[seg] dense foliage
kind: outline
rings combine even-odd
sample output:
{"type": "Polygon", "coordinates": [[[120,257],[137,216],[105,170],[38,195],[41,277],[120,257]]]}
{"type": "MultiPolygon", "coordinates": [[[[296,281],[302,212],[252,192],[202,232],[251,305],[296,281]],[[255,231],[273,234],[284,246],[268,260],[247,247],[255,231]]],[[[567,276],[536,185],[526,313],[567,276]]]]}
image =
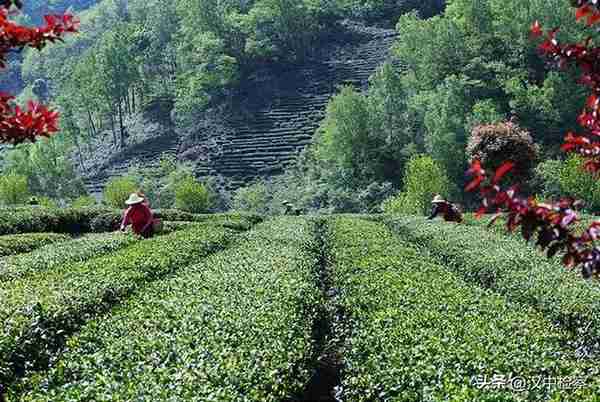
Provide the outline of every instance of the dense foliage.
{"type": "MultiPolygon", "coordinates": [[[[517,121],[519,129],[510,132],[524,139],[523,156],[539,155],[541,160],[559,154],[560,138],[555,135],[577,126],[576,111],[585,98],[584,91],[575,83],[572,69],[564,73],[547,69],[536,53],[536,44],[530,41],[528,27],[535,18],[550,26],[561,26],[560,37],[569,40],[580,40],[583,35],[573,19],[572,7],[564,0],[543,1],[539,0],[514,1],[496,0],[455,0],[448,4],[443,14],[424,19],[410,13],[401,16],[397,24],[398,38],[392,51],[392,56],[371,79],[369,88],[362,93],[347,87],[341,88],[338,95],[331,100],[314,145],[298,166],[310,179],[300,180],[293,176],[288,177],[288,187],[301,194],[301,198],[331,199],[330,194],[358,193],[373,183],[391,182],[396,189],[402,189],[408,160],[416,154],[426,154],[432,157],[448,175],[452,187],[463,187],[470,153],[488,152],[503,144],[477,140],[478,130],[472,135],[474,127],[508,127],[517,121]],[[466,150],[470,141],[473,150],[466,150]]],[[[536,161],[530,159],[523,172],[532,167],[536,161]]],[[[471,204],[471,197],[456,200],[471,204]]],[[[356,206],[350,204],[346,211],[357,210],[356,206]]]]}
{"type": "Polygon", "coordinates": [[[34,378],[29,384],[31,391],[21,396],[21,400],[63,400],[87,398],[98,399],[108,396],[121,400],[142,399],[164,400],[175,398],[183,400],[254,401],[277,401],[301,391],[310,374],[313,346],[311,337],[319,291],[314,280],[315,248],[312,222],[282,219],[263,224],[250,232],[233,247],[186,267],[181,267],[173,277],[149,286],[114,311],[110,316],[91,320],[67,343],[65,352],[50,371],[34,378]],[[134,373],[130,367],[144,367],[134,373]]]}
{"type": "Polygon", "coordinates": [[[150,281],[162,278],[190,263],[225,246],[231,238],[231,231],[222,227],[209,225],[192,226],[188,229],[134,244],[107,256],[90,259],[82,263],[73,263],[10,280],[0,288],[0,295],[3,301],[0,311],[0,316],[7,325],[3,326],[0,338],[0,381],[6,385],[27,372],[47,366],[52,355],[62,344],[67,335],[77,329],[91,316],[105,312],[113,305],[144,286],[150,281]]]}
{"type": "MultiPolygon", "coordinates": [[[[80,182],[70,185],[76,171],[83,172],[88,167],[145,139],[164,134],[163,125],[173,121],[189,129],[205,110],[222,106],[235,97],[238,85],[268,63],[278,63],[285,68],[301,62],[318,48],[320,39],[346,17],[393,21],[401,14],[417,8],[422,16],[428,17],[442,10],[444,1],[437,0],[418,2],[408,0],[398,1],[312,0],[298,1],[276,0],[247,1],[179,0],[173,2],[105,0],[97,2],[84,0],[41,2],[33,0],[25,12],[35,22],[43,10],[62,11],[66,4],[72,5],[81,17],[81,34],[40,53],[24,52],[21,76],[25,87],[20,98],[32,97],[54,104],[61,112],[60,135],[32,146],[22,146],[12,152],[5,163],[10,169],[28,175],[33,192],[67,200],[81,196],[83,188],[80,182]],[[50,183],[57,183],[60,190],[55,193],[50,183]]],[[[377,111],[392,116],[386,109],[391,103],[377,111]]],[[[385,158],[394,158],[392,148],[385,158]]],[[[387,171],[387,178],[399,172],[387,171]]]]}
{"type": "MultiPolygon", "coordinates": [[[[592,222],[590,226],[581,232],[574,229],[579,219],[576,211],[582,203],[572,198],[564,198],[554,203],[541,203],[533,197],[526,198],[518,193],[518,183],[508,187],[501,186],[502,177],[520,167],[513,160],[507,160],[499,168],[483,167],[480,160],[474,160],[468,172],[472,179],[465,189],[469,191],[477,190],[484,201],[478,213],[482,214],[489,210],[493,211],[497,217],[506,212],[506,226],[510,231],[520,227],[523,236],[526,240],[537,237],[536,244],[550,256],[562,252],[564,265],[570,268],[577,266],[581,267],[582,275],[587,278],[600,274],[600,248],[594,243],[600,235],[600,222],[592,222]]],[[[583,111],[577,116],[577,121],[584,130],[583,134],[575,134],[573,130],[567,133],[562,149],[566,151],[578,153],[583,157],[585,170],[593,172],[600,170],[598,155],[600,144],[597,140],[599,121],[598,112],[600,101],[597,95],[600,84],[600,76],[598,72],[598,61],[600,57],[600,48],[593,46],[593,37],[589,37],[581,42],[563,44],[558,38],[559,26],[548,32],[545,39],[538,47],[541,54],[547,57],[549,62],[563,68],[573,64],[580,75],[577,83],[590,88],[591,92],[584,104],[583,111]]],[[[594,1],[580,0],[571,3],[576,8],[575,21],[585,18],[588,27],[600,22],[600,13],[594,1]]],[[[542,25],[537,19],[531,26],[531,36],[538,37],[543,34],[542,25]]]]}
{"type": "MultiPolygon", "coordinates": [[[[531,294],[548,298],[539,307],[550,313],[547,317],[524,305],[514,303],[512,294],[506,298],[473,286],[451,271],[464,269],[466,274],[474,265],[467,259],[456,265],[452,259],[439,263],[428,257],[426,249],[417,249],[411,243],[398,239],[381,223],[356,219],[334,218],[328,233],[331,247],[329,257],[334,283],[342,289],[337,300],[346,317],[337,328],[336,336],[343,339],[342,352],[346,363],[342,371],[341,396],[346,401],[409,401],[448,400],[465,402],[476,401],[594,401],[597,384],[597,369],[593,360],[579,359],[568,344],[574,336],[555,326],[553,312],[570,308],[589,316],[593,314],[579,295],[591,296],[596,292],[579,293],[587,285],[573,276],[560,283],[558,290],[552,279],[566,272],[537,270],[535,285],[550,287],[541,292],[530,290],[531,294]],[[582,378],[583,388],[561,388],[557,386],[533,386],[533,378],[561,376],[567,374],[582,378]],[[496,386],[481,386],[478,382],[491,384],[495,378],[496,386]]],[[[414,219],[416,230],[424,226],[440,241],[453,241],[453,227],[440,235],[436,230],[448,226],[443,224],[427,225],[422,218],[414,219]]],[[[473,250],[487,262],[488,257],[480,244],[464,251],[465,241],[456,239],[456,248],[471,258],[473,250]]],[[[507,289],[527,290],[527,279],[517,279],[515,272],[513,286],[507,285],[507,289]]],[[[516,267],[525,274],[531,271],[508,263],[499,282],[509,277],[516,267]]],[[[496,265],[507,261],[501,256],[490,269],[489,264],[480,266],[481,270],[501,272],[496,265]]],[[[444,248],[435,248],[436,252],[443,253],[444,248]]],[[[406,219],[397,226],[403,229],[406,219]]],[[[577,322],[584,325],[590,321],[582,320],[577,322]]],[[[484,242],[486,249],[493,243],[484,242]]]]}
{"type": "Polygon", "coordinates": [[[48,233],[36,233],[32,234],[22,234],[6,235],[0,236],[0,257],[2,257],[31,251],[42,246],[58,242],[62,242],[70,239],[70,236],[64,234],[48,233]]]}

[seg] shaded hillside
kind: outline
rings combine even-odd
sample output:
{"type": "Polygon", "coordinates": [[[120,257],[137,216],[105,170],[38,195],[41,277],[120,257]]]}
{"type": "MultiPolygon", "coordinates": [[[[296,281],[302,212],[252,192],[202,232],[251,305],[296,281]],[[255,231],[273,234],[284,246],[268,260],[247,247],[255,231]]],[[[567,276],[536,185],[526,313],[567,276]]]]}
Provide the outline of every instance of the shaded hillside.
{"type": "Polygon", "coordinates": [[[325,45],[301,65],[283,67],[279,65],[265,66],[257,70],[244,84],[229,111],[208,117],[184,135],[168,127],[162,127],[157,131],[163,134],[157,138],[150,139],[111,158],[96,170],[88,170],[92,175],[86,179],[90,192],[98,192],[109,177],[124,173],[135,159],[147,166],[157,163],[162,152],[176,152],[181,159],[192,161],[199,176],[211,175],[223,177],[229,188],[236,188],[258,176],[268,176],[280,173],[291,163],[299,152],[309,143],[324,113],[328,99],[334,94],[338,85],[351,84],[366,89],[369,77],[386,58],[396,35],[396,30],[367,26],[356,22],[344,21],[338,30],[322,41],[325,45]]]}

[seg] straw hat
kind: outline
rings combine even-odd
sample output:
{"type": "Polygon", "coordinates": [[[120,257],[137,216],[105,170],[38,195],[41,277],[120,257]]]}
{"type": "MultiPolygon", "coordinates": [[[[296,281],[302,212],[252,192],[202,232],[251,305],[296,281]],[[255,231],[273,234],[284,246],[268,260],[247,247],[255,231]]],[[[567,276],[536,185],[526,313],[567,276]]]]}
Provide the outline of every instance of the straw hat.
{"type": "Polygon", "coordinates": [[[139,196],[137,193],[132,193],[129,197],[125,202],[126,205],[133,205],[138,204],[144,201],[144,198],[139,196]]]}
{"type": "Polygon", "coordinates": [[[438,194],[439,195],[435,195],[432,201],[432,204],[439,203],[443,203],[447,201],[445,200],[438,194]]]}

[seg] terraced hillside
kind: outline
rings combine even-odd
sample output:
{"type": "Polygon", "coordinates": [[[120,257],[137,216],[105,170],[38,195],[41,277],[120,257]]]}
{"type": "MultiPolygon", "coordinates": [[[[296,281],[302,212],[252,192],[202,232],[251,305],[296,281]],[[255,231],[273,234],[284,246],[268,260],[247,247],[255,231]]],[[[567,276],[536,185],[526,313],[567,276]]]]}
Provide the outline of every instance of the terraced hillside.
{"type": "MultiPolygon", "coordinates": [[[[598,341],[600,334],[598,311],[600,287],[564,270],[557,262],[544,260],[532,247],[515,238],[475,225],[457,225],[410,216],[356,216],[264,217],[232,214],[196,215],[162,211],[164,218],[188,221],[169,224],[166,233],[145,241],[121,233],[77,234],[77,238],[47,233],[36,237],[24,234],[0,236],[5,252],[0,261],[0,352],[0,400],[61,402],[101,400],[347,402],[388,401],[417,402],[430,401],[483,402],[597,401],[600,393],[598,341]]],[[[52,231],[67,227],[63,222],[111,214],[103,210],[58,211],[20,210],[21,220],[31,215],[31,227],[15,220],[15,228],[52,231]],[[43,214],[57,216],[42,223],[43,214]]]]}
{"type": "Polygon", "coordinates": [[[336,32],[322,41],[325,45],[320,48],[301,65],[283,67],[278,66],[265,66],[254,73],[240,90],[240,94],[229,112],[198,124],[193,133],[193,142],[180,143],[175,133],[167,133],[163,137],[143,143],[120,156],[107,162],[99,173],[87,179],[88,190],[98,193],[109,176],[122,174],[133,160],[137,159],[146,165],[156,164],[162,151],[173,153],[176,149],[180,157],[195,162],[198,176],[211,175],[224,177],[230,182],[229,186],[235,188],[257,176],[266,176],[280,173],[312,139],[314,132],[323,116],[327,102],[340,84],[351,84],[365,89],[370,76],[386,59],[396,34],[396,30],[365,26],[357,22],[345,21],[336,32]]]}

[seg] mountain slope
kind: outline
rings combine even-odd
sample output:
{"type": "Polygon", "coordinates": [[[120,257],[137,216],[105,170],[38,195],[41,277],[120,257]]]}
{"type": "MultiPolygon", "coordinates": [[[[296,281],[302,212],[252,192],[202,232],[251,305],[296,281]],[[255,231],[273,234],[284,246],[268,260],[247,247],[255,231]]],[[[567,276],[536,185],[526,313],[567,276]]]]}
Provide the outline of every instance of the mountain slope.
{"type": "Polygon", "coordinates": [[[107,179],[113,176],[123,174],[135,159],[143,166],[156,165],[162,152],[175,153],[182,159],[195,163],[197,176],[221,176],[229,189],[235,189],[257,177],[274,175],[282,172],[311,140],[315,131],[323,117],[328,100],[336,91],[337,85],[350,84],[365,89],[370,76],[387,58],[396,34],[395,30],[365,25],[361,23],[347,20],[340,24],[339,28],[322,41],[323,46],[301,65],[283,67],[279,65],[268,65],[258,70],[244,84],[230,109],[226,112],[208,116],[191,129],[188,137],[169,127],[160,128],[164,135],[144,142],[107,161],[101,168],[86,179],[88,190],[94,193],[100,192],[107,179]]]}

